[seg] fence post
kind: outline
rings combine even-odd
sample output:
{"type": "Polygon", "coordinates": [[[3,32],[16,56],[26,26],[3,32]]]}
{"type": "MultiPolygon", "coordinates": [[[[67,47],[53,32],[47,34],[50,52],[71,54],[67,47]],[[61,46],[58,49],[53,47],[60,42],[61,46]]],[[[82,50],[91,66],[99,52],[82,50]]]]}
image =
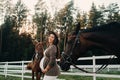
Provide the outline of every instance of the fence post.
{"type": "MultiPolygon", "coordinates": [[[[95,57],[95,56],[93,56],[93,72],[97,71],[95,69],[96,62],[95,57]]],[[[93,80],[96,80],[96,73],[94,73],[93,80]]]]}
{"type": "Polygon", "coordinates": [[[24,80],[24,61],[22,61],[22,80],[24,80]]]}
{"type": "Polygon", "coordinates": [[[6,61],[4,70],[5,78],[7,77],[7,73],[8,61],[7,63],[6,61]]]}
{"type": "Polygon", "coordinates": [[[118,67],[118,71],[120,71],[120,67],[118,67]]]}
{"type": "Polygon", "coordinates": [[[107,70],[109,72],[110,71],[109,66],[107,70]]]}

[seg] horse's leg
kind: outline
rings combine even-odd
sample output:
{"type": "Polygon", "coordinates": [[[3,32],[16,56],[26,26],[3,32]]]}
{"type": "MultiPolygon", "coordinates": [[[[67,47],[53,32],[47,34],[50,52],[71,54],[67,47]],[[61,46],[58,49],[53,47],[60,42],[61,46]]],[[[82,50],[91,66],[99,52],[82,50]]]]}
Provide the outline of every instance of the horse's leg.
{"type": "Polygon", "coordinates": [[[38,76],[38,80],[41,80],[41,73],[39,71],[38,76]]]}
{"type": "Polygon", "coordinates": [[[32,71],[32,80],[34,80],[34,71],[32,71]]]}
{"type": "Polygon", "coordinates": [[[39,74],[40,73],[36,72],[36,80],[39,80],[39,74]]]}

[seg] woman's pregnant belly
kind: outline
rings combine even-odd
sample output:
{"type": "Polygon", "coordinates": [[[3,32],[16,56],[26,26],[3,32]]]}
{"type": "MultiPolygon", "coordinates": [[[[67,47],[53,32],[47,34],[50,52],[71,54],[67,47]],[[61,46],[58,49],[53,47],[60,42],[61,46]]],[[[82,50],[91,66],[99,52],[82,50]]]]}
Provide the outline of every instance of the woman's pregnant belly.
{"type": "Polygon", "coordinates": [[[43,65],[45,57],[43,57],[40,62],[40,66],[41,70],[45,70],[44,69],[43,65]]]}

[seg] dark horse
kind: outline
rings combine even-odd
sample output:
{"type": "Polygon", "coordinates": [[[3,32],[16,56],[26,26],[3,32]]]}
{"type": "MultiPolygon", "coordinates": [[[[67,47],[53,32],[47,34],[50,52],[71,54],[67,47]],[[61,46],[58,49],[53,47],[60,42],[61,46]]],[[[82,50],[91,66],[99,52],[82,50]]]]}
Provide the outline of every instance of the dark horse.
{"type": "Polygon", "coordinates": [[[78,58],[85,56],[88,50],[95,48],[96,48],[106,51],[109,55],[113,55],[117,56],[118,60],[120,57],[120,35],[119,37],[120,33],[120,23],[116,22],[113,22],[99,26],[96,26],[90,29],[85,29],[81,30],[80,27],[80,23],[78,23],[76,28],[74,32],[69,35],[68,36],[68,37],[65,50],[64,53],[64,55],[63,53],[60,61],[60,65],[61,69],[65,71],[69,70],[71,63],[75,64],[75,62],[76,62],[78,58]]]}
{"type": "Polygon", "coordinates": [[[43,56],[43,50],[44,52],[43,47],[43,43],[42,42],[38,42],[36,43],[35,44],[35,54],[33,56],[32,62],[28,63],[27,68],[28,69],[32,70],[32,80],[34,80],[34,73],[36,73],[36,80],[40,80],[40,79],[43,74],[39,66],[39,64],[43,56]]]}

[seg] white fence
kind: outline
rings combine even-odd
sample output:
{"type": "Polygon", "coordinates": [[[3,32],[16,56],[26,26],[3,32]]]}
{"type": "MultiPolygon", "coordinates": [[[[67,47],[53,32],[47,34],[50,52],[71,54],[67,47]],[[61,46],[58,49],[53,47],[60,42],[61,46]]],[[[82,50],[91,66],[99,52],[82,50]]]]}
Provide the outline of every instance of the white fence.
{"type": "MultiPolygon", "coordinates": [[[[19,77],[22,79],[20,80],[24,80],[24,78],[31,78],[31,75],[29,74],[28,76],[28,73],[32,73],[31,72],[31,70],[27,70],[26,68],[26,64],[31,61],[15,61],[13,62],[0,62],[0,75],[4,75],[5,77],[10,76],[19,77]]],[[[102,74],[90,73],[86,73],[78,71],[75,72],[74,70],[73,72],[74,68],[72,65],[70,71],[72,72],[62,72],[61,70],[61,74],[66,75],[73,75],[88,76],[93,76],[93,80],[96,80],[96,77],[103,77],[116,78],[120,78],[120,77],[119,75],[107,74],[102,74]]],[[[111,57],[109,56],[92,56],[94,57],[79,58],[79,60],[91,60],[93,61],[93,65],[77,65],[81,68],[87,69],[91,69],[92,67],[92,71],[95,72],[97,68],[98,68],[102,65],[96,65],[96,59],[106,59],[111,57]]],[[[115,69],[120,70],[120,65],[108,65],[107,68],[108,72],[111,68],[117,68],[115,69]]],[[[60,79],[63,80],[65,79],[60,79]]],[[[112,54],[111,56],[113,56],[112,54]]]]}
{"type": "MultiPolygon", "coordinates": [[[[93,65],[78,65],[78,67],[86,69],[89,68],[87,69],[92,68],[92,71],[95,72],[96,70],[97,69],[101,67],[101,65],[96,65],[96,60],[99,59],[109,59],[110,57],[113,58],[111,57],[117,58],[113,55],[108,55],[110,56],[100,56],[86,57],[80,58],[77,60],[92,60],[93,65]]],[[[113,78],[120,78],[120,76],[118,75],[108,74],[104,74],[90,73],[85,73],[81,72],[69,73],[64,72],[63,74],[70,75],[74,75],[87,76],[93,76],[93,80],[96,80],[96,77],[100,77],[113,78]]],[[[120,71],[120,64],[116,65],[109,65],[106,67],[108,71],[112,68],[115,69],[117,69],[117,71],[120,71]]],[[[72,72],[74,67],[72,66],[71,66],[71,70],[72,72]]]]}

